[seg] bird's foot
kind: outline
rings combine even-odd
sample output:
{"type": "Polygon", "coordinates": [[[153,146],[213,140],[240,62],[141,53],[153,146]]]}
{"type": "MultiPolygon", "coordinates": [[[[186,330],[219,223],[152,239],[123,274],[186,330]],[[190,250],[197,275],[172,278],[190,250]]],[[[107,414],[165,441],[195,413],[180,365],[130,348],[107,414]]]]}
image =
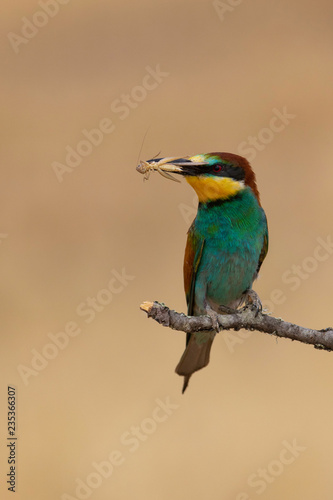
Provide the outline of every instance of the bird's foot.
{"type": "Polygon", "coordinates": [[[212,322],[212,326],[216,333],[217,331],[217,334],[220,330],[220,326],[218,320],[218,313],[214,310],[211,307],[207,302],[205,305],[205,309],[208,316],[211,318],[212,322]]]}
{"type": "Polygon", "coordinates": [[[260,299],[258,295],[254,290],[250,289],[246,291],[245,298],[245,305],[241,310],[240,308],[241,311],[245,309],[249,308],[254,312],[255,316],[262,312],[262,304],[260,299]]]}

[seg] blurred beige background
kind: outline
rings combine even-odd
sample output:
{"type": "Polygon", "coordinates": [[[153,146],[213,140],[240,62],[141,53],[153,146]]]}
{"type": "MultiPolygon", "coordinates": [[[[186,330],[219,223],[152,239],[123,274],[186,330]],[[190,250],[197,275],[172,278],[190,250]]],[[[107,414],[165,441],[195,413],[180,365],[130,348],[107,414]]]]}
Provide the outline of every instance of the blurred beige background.
{"type": "Polygon", "coordinates": [[[166,156],[222,151],[247,153],[255,170],[270,228],[270,250],[255,288],[276,316],[318,329],[332,325],[332,290],[333,250],[323,242],[333,239],[332,218],[332,13],[332,2],[254,0],[250,2],[158,1],[20,1],[2,7],[1,26],[2,167],[0,231],[1,279],[1,462],[0,498],[14,498],[7,490],[7,385],[15,385],[17,393],[17,500],[130,499],[270,499],[331,500],[333,485],[333,401],[332,397],[333,355],[304,345],[255,332],[243,339],[242,332],[216,338],[210,366],[193,377],[186,395],[181,395],[182,380],[173,372],[184,347],[185,335],[162,328],[138,309],[143,300],[159,300],[180,311],[186,311],[182,280],[182,261],[187,229],[194,214],[194,194],[188,185],[171,183],[154,173],[146,183],[135,169],[144,135],[148,129],[140,159],[148,159],[160,152],[166,156]]]}

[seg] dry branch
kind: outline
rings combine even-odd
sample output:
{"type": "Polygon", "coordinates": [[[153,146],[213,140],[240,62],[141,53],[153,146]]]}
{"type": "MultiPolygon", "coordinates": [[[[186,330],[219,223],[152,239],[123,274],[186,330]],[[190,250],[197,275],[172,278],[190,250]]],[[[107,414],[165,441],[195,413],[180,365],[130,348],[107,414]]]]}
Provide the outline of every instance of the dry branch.
{"type": "MultiPolygon", "coordinates": [[[[319,330],[315,330],[299,326],[251,309],[251,307],[247,307],[232,314],[220,315],[217,317],[221,330],[237,330],[244,329],[252,331],[256,330],[283,338],[286,338],[308,344],[312,344],[315,348],[329,351],[333,350],[333,331],[332,327],[319,330]]],[[[160,324],[178,331],[183,331],[187,333],[193,333],[205,330],[212,330],[212,320],[210,316],[188,316],[170,309],[164,304],[156,302],[145,302],[139,307],[146,312],[148,317],[152,318],[160,324]]]]}

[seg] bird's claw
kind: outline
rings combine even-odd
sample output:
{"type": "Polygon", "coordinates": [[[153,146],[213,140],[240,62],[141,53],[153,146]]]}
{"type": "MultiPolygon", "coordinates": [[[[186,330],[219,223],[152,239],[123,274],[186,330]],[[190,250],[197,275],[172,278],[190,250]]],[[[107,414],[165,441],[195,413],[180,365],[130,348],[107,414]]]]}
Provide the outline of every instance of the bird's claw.
{"type": "Polygon", "coordinates": [[[214,330],[218,333],[220,331],[220,327],[218,319],[218,313],[214,310],[211,308],[209,304],[205,304],[205,307],[207,315],[211,318],[212,322],[212,326],[214,330]]]}
{"type": "Polygon", "coordinates": [[[245,306],[240,310],[251,309],[254,313],[254,314],[256,318],[260,312],[261,314],[262,310],[262,304],[260,299],[258,295],[254,290],[250,289],[246,291],[245,302],[245,306]]]}

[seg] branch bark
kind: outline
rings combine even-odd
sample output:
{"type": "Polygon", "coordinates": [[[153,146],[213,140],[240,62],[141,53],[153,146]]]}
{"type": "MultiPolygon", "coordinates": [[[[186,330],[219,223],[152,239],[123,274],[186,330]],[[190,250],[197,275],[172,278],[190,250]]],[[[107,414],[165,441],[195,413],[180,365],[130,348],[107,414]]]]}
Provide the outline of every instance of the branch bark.
{"type": "MultiPolygon", "coordinates": [[[[262,332],[312,345],[316,348],[328,351],[333,351],[333,328],[331,327],[319,330],[315,330],[299,326],[265,314],[253,311],[250,306],[232,314],[218,315],[217,320],[222,330],[237,330],[244,329],[252,331],[256,330],[262,332]]],[[[182,331],[189,333],[213,329],[212,320],[210,316],[189,316],[169,309],[164,303],[154,302],[145,302],[141,304],[140,309],[146,312],[148,317],[152,318],[160,324],[175,330],[182,331]]]]}

